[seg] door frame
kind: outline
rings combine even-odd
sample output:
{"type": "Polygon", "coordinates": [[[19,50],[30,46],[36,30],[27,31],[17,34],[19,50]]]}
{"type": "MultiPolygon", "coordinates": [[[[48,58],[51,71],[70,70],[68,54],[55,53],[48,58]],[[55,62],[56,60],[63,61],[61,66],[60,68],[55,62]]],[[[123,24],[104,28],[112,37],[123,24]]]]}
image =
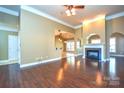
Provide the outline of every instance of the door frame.
{"type": "MultiPolygon", "coordinates": [[[[17,63],[21,64],[19,63],[21,63],[20,60],[20,51],[21,53],[20,48],[20,39],[18,34],[17,37],[17,47],[18,51],[17,55],[18,53],[17,63]]],[[[8,35],[8,62],[9,64],[11,60],[9,58],[9,36],[16,36],[14,35],[8,35]]]]}

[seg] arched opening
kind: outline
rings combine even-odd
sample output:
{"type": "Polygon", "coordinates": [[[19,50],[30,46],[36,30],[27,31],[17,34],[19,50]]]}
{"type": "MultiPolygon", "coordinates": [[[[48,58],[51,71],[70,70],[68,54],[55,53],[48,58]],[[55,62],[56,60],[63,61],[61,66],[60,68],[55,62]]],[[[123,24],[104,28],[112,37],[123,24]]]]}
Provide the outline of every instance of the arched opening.
{"type": "Polygon", "coordinates": [[[56,30],[58,31],[55,31],[55,44],[56,50],[61,52],[63,58],[64,57],[65,57],[67,53],[73,53],[75,50],[75,45],[74,34],[73,33],[60,30],[56,30]]]}
{"type": "Polygon", "coordinates": [[[116,32],[111,34],[109,46],[111,46],[109,48],[110,56],[114,56],[112,55],[116,56],[120,55],[124,55],[124,47],[123,49],[124,45],[124,34],[116,32]]]}
{"type": "Polygon", "coordinates": [[[101,39],[99,35],[97,34],[93,34],[89,36],[88,39],[88,44],[100,44],[101,43],[101,39]]]}

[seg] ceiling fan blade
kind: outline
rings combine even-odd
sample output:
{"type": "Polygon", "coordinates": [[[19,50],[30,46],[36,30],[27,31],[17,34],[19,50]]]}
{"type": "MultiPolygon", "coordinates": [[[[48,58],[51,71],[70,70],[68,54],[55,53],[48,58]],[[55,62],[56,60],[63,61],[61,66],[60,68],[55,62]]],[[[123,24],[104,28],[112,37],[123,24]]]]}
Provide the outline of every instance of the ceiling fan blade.
{"type": "Polygon", "coordinates": [[[75,6],[74,7],[74,8],[78,9],[82,9],[86,6],[82,5],[77,5],[75,6]]]}

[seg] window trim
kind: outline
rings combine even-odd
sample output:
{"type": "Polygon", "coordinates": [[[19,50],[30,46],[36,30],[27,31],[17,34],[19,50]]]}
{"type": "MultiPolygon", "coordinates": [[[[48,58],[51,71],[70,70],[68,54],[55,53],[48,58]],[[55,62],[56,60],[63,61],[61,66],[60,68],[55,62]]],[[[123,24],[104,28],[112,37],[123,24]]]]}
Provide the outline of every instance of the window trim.
{"type": "Polygon", "coordinates": [[[112,53],[116,53],[116,38],[115,37],[111,37],[110,39],[109,48],[109,52],[112,53]],[[112,45],[111,43],[111,39],[114,39],[114,43],[112,45]],[[114,49],[111,49],[111,47],[114,47],[114,49]]]}
{"type": "Polygon", "coordinates": [[[91,44],[100,44],[101,43],[101,39],[91,39],[91,44]],[[97,41],[98,42],[93,42],[93,41],[97,41]]]}

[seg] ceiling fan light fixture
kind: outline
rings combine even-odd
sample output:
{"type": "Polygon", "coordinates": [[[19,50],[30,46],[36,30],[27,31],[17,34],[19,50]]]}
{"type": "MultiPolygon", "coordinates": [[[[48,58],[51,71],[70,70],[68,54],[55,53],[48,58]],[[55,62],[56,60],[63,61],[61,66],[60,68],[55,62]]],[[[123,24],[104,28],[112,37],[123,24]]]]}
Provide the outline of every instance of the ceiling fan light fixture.
{"type": "Polygon", "coordinates": [[[71,11],[72,16],[73,15],[77,15],[76,14],[74,7],[71,11]]]}
{"type": "Polygon", "coordinates": [[[71,16],[71,11],[67,9],[66,12],[67,16],[71,16]]]}
{"type": "Polygon", "coordinates": [[[71,14],[74,15],[76,15],[75,8],[72,8],[71,10],[71,14]]]}
{"type": "Polygon", "coordinates": [[[66,11],[67,16],[76,15],[75,9],[73,8],[69,10],[68,8],[66,11]]]}
{"type": "Polygon", "coordinates": [[[65,9],[66,7],[66,11],[65,11],[67,16],[71,16],[76,15],[76,10],[79,9],[83,9],[84,7],[84,5],[64,5],[65,9]]]}

